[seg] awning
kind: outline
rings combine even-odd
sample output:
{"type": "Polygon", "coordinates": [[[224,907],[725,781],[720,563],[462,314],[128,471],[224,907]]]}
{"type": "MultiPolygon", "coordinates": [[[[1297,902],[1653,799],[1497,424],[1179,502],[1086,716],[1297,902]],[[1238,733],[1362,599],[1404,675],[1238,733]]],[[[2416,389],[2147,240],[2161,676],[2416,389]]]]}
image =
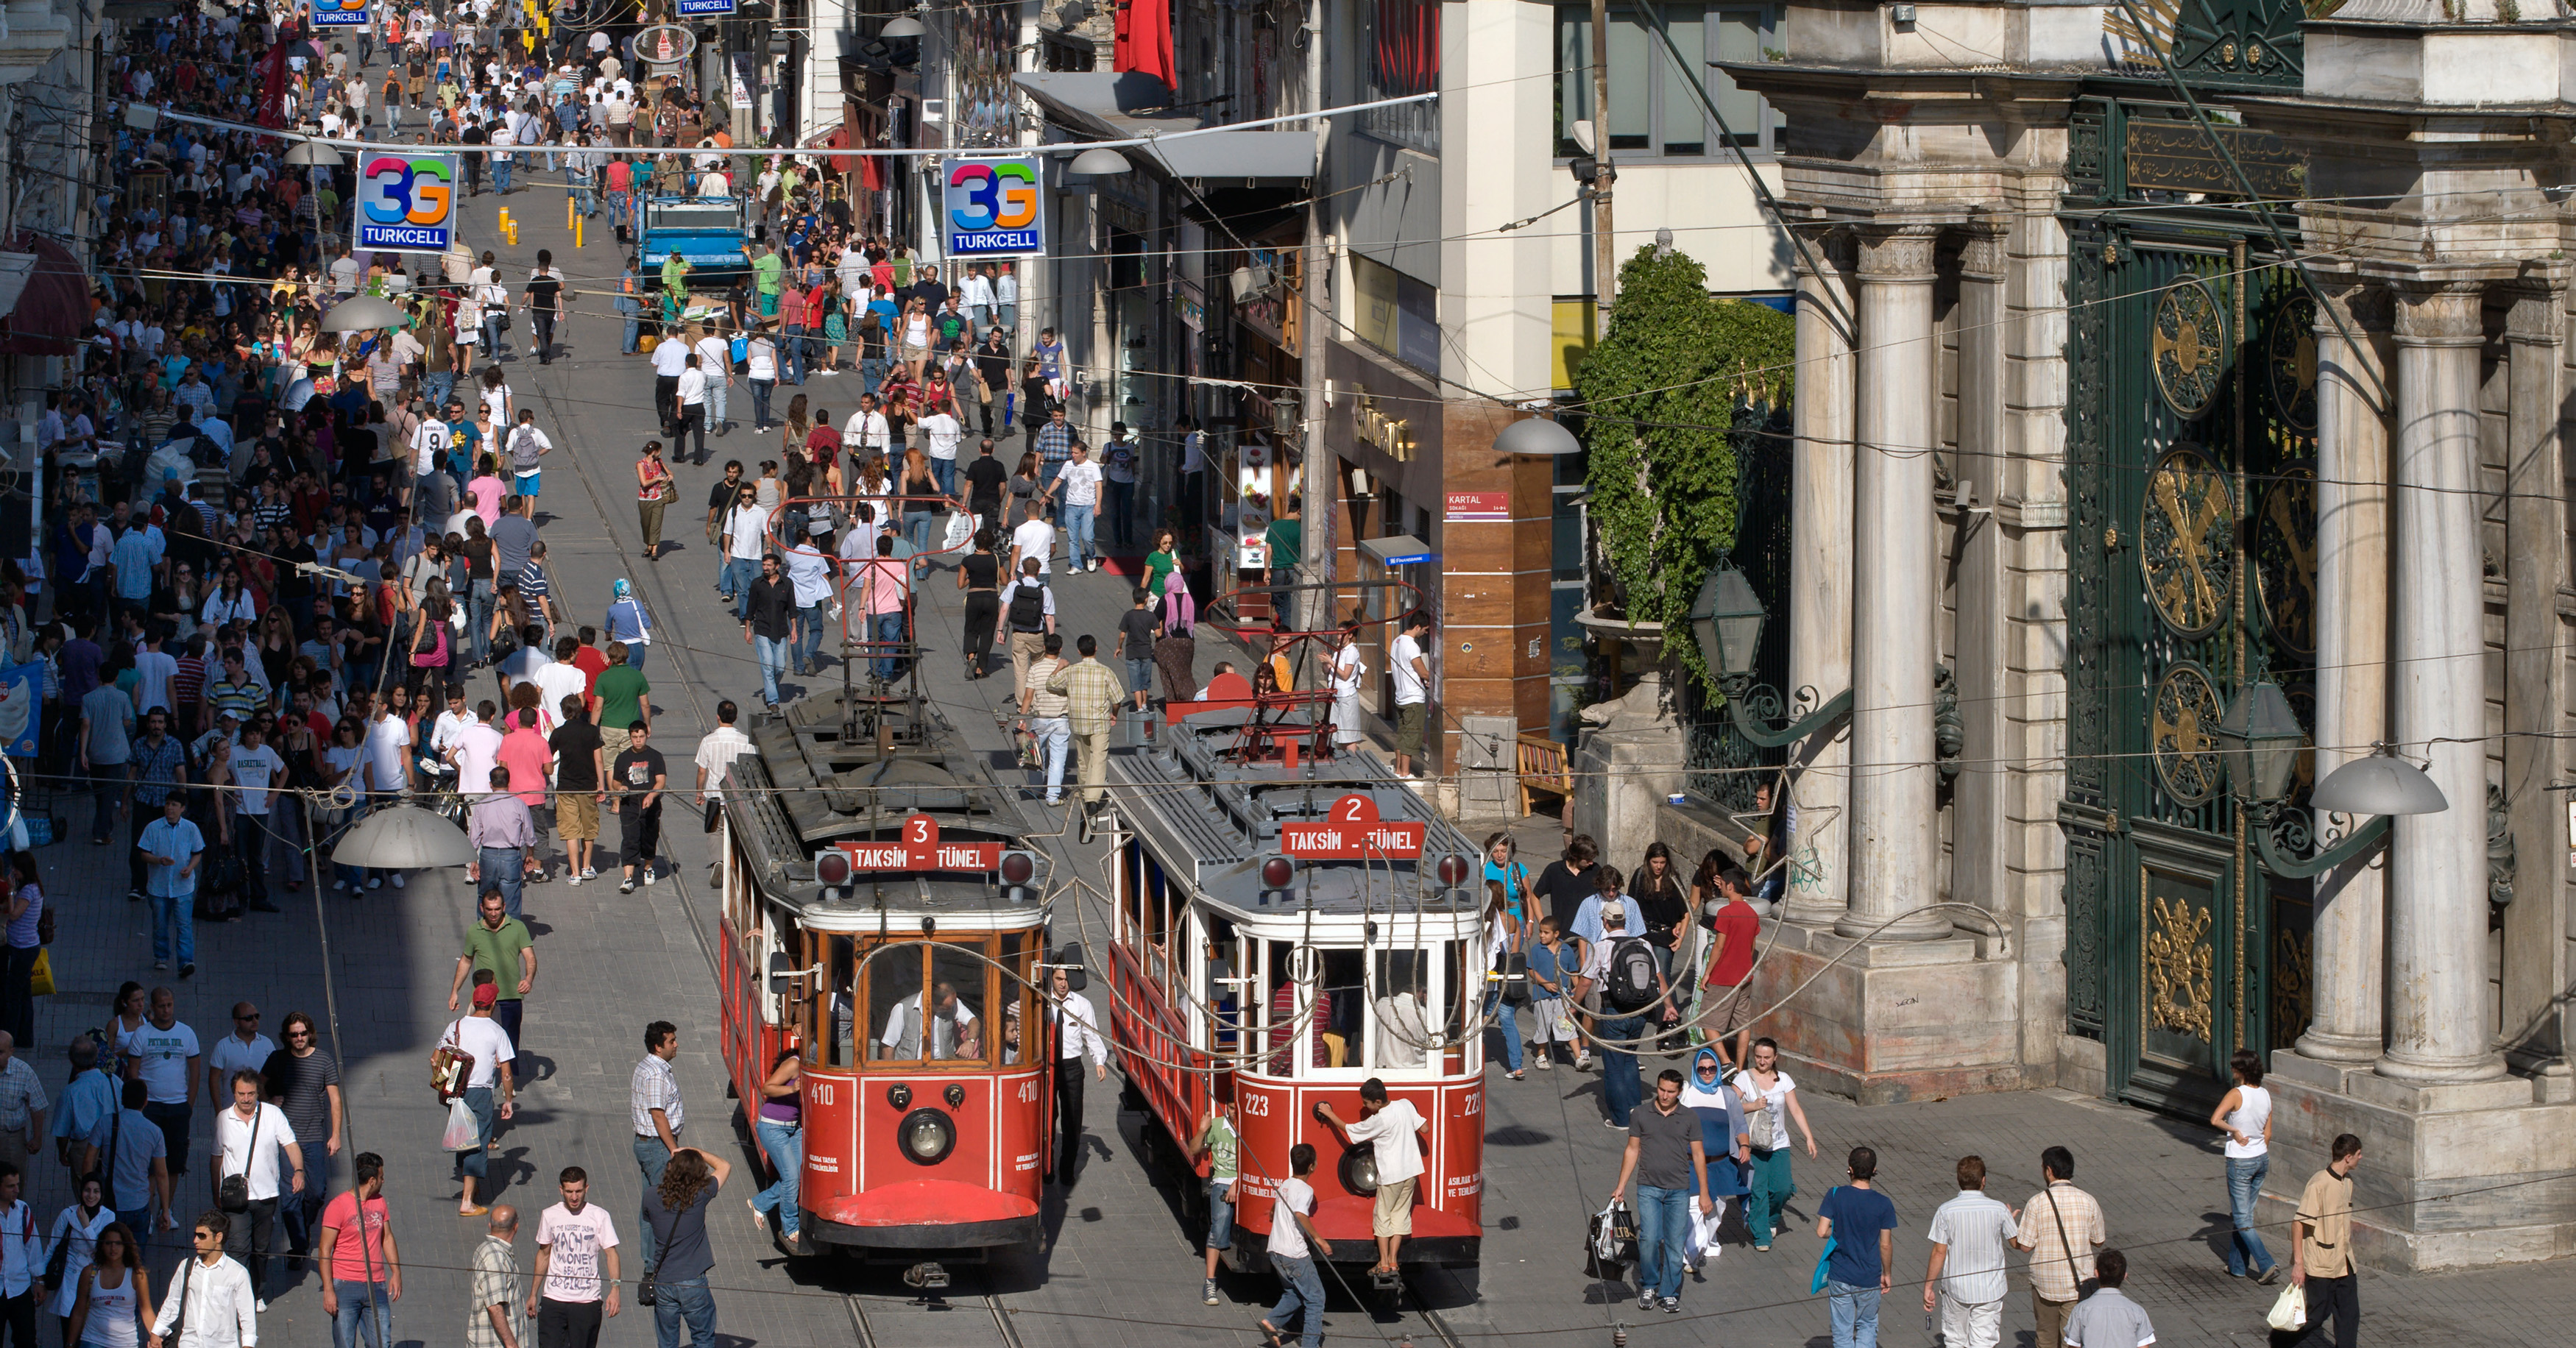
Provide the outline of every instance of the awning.
{"type": "MultiPolygon", "coordinates": [[[[1136,139],[1212,125],[1189,112],[1167,110],[1173,91],[1151,77],[1137,72],[1030,72],[1013,75],[1014,83],[1038,101],[1061,123],[1101,139],[1136,139]]],[[[1223,131],[1122,152],[1154,164],[1176,177],[1214,183],[1312,179],[1316,171],[1319,139],[1309,130],[1262,130],[1223,131]]]]}
{"type": "Polygon", "coordinates": [[[35,257],[32,270],[0,327],[0,352],[24,355],[70,355],[83,336],[92,312],[86,270],[62,245],[45,236],[28,234],[11,243],[10,251],[35,257]]]}

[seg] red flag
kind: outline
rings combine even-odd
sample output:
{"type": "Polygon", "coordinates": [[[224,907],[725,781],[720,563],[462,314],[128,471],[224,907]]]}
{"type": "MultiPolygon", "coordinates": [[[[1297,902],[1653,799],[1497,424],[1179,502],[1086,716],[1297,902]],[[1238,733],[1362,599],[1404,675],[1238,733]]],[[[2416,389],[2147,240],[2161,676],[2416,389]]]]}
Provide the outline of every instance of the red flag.
{"type": "Polygon", "coordinates": [[[273,128],[285,126],[285,103],[287,91],[287,41],[281,40],[259,61],[262,85],[257,117],[260,125],[273,128]]]}
{"type": "Polygon", "coordinates": [[[1152,76],[1167,87],[1177,87],[1169,0],[1121,0],[1116,10],[1115,27],[1114,68],[1122,72],[1139,72],[1152,76]]]}

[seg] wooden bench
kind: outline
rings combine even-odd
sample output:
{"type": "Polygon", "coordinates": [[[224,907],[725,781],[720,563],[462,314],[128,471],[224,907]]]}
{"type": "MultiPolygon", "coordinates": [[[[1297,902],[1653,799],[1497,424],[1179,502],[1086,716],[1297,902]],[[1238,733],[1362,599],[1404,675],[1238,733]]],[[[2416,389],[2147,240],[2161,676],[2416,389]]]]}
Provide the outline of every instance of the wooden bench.
{"type": "Polygon", "coordinates": [[[1522,813],[1526,815],[1533,811],[1533,792],[1546,792],[1568,801],[1574,792],[1566,746],[1542,735],[1524,732],[1518,736],[1516,750],[1522,813]]]}

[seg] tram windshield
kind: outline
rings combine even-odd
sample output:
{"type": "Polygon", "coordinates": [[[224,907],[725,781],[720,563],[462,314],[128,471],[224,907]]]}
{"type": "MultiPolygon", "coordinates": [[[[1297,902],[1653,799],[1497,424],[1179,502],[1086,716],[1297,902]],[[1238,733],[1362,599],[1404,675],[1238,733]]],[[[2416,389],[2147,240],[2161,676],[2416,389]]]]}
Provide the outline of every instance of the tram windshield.
{"type": "Polygon", "coordinates": [[[982,1062],[986,1055],[988,984],[992,971],[983,956],[992,953],[990,937],[944,938],[932,944],[906,939],[871,944],[863,974],[870,1060],[887,1062],[924,1061],[982,1062]]]}

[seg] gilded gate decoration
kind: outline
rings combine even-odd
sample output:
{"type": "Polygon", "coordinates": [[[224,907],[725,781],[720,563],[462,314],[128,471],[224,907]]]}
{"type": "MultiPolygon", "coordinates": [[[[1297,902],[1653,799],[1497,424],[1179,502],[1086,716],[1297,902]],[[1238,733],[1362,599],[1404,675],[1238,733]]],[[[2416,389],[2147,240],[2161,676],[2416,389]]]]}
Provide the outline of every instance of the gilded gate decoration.
{"type": "MultiPolygon", "coordinates": [[[[2175,197],[2156,181],[2169,166],[2130,163],[2139,144],[2180,154],[2194,128],[2162,79],[2108,76],[2090,80],[2075,107],[2068,163],[2068,405],[2067,788],[2059,819],[2067,837],[2067,1029],[2104,1042],[2113,1096],[2202,1116],[2224,1090],[2227,1057],[2237,1048],[2271,1049],[2304,1029],[2309,981],[2307,885],[2274,880],[2249,861],[2248,827],[2219,766],[2214,730],[2237,689],[2257,675],[2279,682],[2302,719],[2314,710],[2316,313],[2297,274],[2238,206],[2175,197]]],[[[2166,37],[2185,76],[2223,107],[2225,92],[2295,80],[2300,5],[2176,0],[2166,37]]],[[[2266,171],[2296,179],[2297,164],[2267,165],[2266,171]]]]}

